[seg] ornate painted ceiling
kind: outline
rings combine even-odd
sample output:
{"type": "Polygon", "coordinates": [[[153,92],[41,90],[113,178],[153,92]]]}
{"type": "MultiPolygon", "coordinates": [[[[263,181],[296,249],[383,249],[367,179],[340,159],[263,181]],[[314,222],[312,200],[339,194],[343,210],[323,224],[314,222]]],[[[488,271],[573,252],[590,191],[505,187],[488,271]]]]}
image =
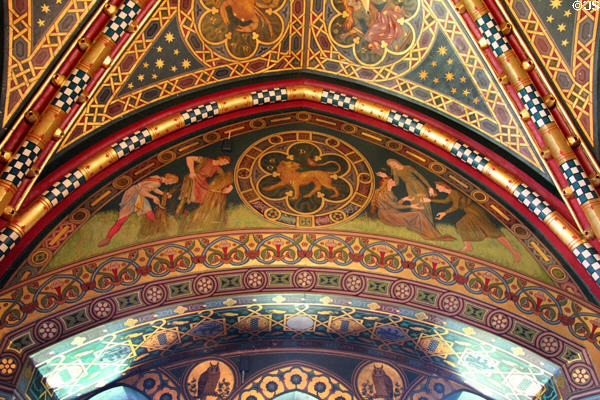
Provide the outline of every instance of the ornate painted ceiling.
{"type": "Polygon", "coordinates": [[[600,233],[600,169],[597,162],[598,10],[575,10],[567,0],[518,0],[499,3],[476,0],[130,0],[10,0],[0,7],[4,17],[0,155],[0,399],[354,400],[593,399],[600,395],[600,233]]]}

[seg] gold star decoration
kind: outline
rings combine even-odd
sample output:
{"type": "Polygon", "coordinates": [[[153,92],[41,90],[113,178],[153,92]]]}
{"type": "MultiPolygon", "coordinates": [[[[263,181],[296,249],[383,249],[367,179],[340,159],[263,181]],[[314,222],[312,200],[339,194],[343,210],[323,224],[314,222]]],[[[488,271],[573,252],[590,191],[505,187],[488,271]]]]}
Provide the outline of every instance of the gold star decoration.
{"type": "Polygon", "coordinates": [[[130,83],[126,86],[130,89],[133,89],[133,85],[134,84],[130,83]]]}
{"type": "Polygon", "coordinates": [[[143,74],[139,74],[137,77],[137,78],[141,83],[144,79],[144,75],[143,74]]]}
{"type": "Polygon", "coordinates": [[[550,0],[550,4],[553,9],[555,9],[560,8],[560,7],[562,4],[562,0],[550,0]]]}
{"type": "Polygon", "coordinates": [[[148,68],[149,64],[146,62],[144,62],[143,65],[144,68],[148,68]]]}
{"type": "Polygon", "coordinates": [[[56,4],[62,4],[62,0],[56,0],[56,4]]]}
{"type": "Polygon", "coordinates": [[[466,77],[462,76],[460,79],[460,82],[464,83],[465,81],[466,83],[466,77]]]}
{"type": "Polygon", "coordinates": [[[163,48],[160,46],[158,46],[156,50],[158,53],[162,52],[163,48]]]}
{"type": "Polygon", "coordinates": [[[445,77],[447,81],[450,81],[454,79],[454,74],[451,72],[449,72],[445,74],[445,77]]]}
{"type": "Polygon", "coordinates": [[[43,27],[45,24],[45,20],[39,19],[37,21],[37,25],[41,27],[43,27]]]}
{"type": "Polygon", "coordinates": [[[446,55],[447,53],[447,48],[444,46],[440,46],[438,49],[438,54],[442,55],[446,55]]]}
{"type": "Polygon", "coordinates": [[[180,49],[174,49],[173,53],[174,55],[178,55],[180,51],[178,50],[180,49]]]}
{"type": "Polygon", "coordinates": [[[439,78],[434,78],[433,81],[435,84],[439,83],[439,78]]]}
{"type": "Polygon", "coordinates": [[[152,79],[156,80],[158,76],[157,75],[156,73],[153,73],[151,77],[152,77],[152,79]]]}
{"type": "Polygon", "coordinates": [[[437,65],[437,61],[432,61],[431,65],[433,66],[431,67],[436,67],[437,65]]]}
{"type": "Polygon", "coordinates": [[[172,66],[170,67],[172,68],[170,68],[172,72],[176,72],[177,71],[177,67],[174,65],[172,66]]]}
{"type": "Polygon", "coordinates": [[[466,96],[470,94],[470,91],[467,89],[466,88],[463,92],[464,95],[466,96]]]}
{"type": "Polygon", "coordinates": [[[455,94],[457,90],[455,89],[457,88],[452,88],[451,91],[451,93],[455,94]]]}
{"type": "Polygon", "coordinates": [[[158,58],[155,63],[155,66],[160,69],[164,66],[164,61],[160,58],[158,58]]]}
{"type": "Polygon", "coordinates": [[[429,73],[425,70],[421,70],[419,73],[419,78],[423,80],[427,78],[428,74],[429,73]]]}
{"type": "Polygon", "coordinates": [[[174,38],[174,36],[171,32],[167,32],[165,36],[165,40],[169,43],[173,42],[174,38]]]}
{"type": "Polygon", "coordinates": [[[188,69],[191,65],[190,61],[188,60],[190,59],[184,59],[182,62],[182,66],[184,69],[188,69]]]}
{"type": "Polygon", "coordinates": [[[562,46],[567,46],[569,43],[569,41],[565,39],[566,40],[564,40],[561,42],[562,46]]]}
{"type": "Polygon", "coordinates": [[[453,59],[449,58],[447,61],[447,62],[450,66],[453,62],[453,59]]]}
{"type": "Polygon", "coordinates": [[[557,29],[559,32],[563,32],[566,28],[566,25],[564,24],[559,24],[557,28],[557,29]]]}
{"type": "Polygon", "coordinates": [[[567,9],[564,13],[563,15],[566,17],[569,17],[571,14],[571,10],[569,9],[567,9]]]}
{"type": "Polygon", "coordinates": [[[548,23],[552,23],[554,21],[554,17],[551,15],[547,17],[546,20],[548,23]]]}
{"type": "Polygon", "coordinates": [[[50,7],[46,4],[44,4],[46,3],[42,4],[41,9],[42,12],[47,13],[50,11],[50,7]]]}
{"type": "Polygon", "coordinates": [[[473,101],[476,105],[479,101],[479,98],[475,98],[474,100],[473,98],[473,101]]]}

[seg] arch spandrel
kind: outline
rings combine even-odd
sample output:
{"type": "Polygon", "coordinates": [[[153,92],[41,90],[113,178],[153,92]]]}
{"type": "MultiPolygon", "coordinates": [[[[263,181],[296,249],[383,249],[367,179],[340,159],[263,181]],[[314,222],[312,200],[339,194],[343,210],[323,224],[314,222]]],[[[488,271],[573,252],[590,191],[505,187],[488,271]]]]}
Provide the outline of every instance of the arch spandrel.
{"type": "MultiPolygon", "coordinates": [[[[520,246],[521,266],[529,256],[548,277],[550,273],[534,252],[550,245],[544,239],[537,237],[513,207],[495,193],[486,192],[482,184],[466,178],[439,154],[348,120],[305,109],[247,118],[183,136],[140,157],[137,162],[116,171],[80,200],[39,244],[18,271],[10,291],[5,291],[5,342],[9,349],[20,349],[25,356],[67,337],[74,338],[91,323],[111,332],[112,320],[131,321],[139,310],[180,303],[190,298],[205,299],[266,291],[323,293],[325,300],[340,294],[352,294],[355,300],[369,305],[375,298],[415,307],[418,320],[432,310],[445,320],[500,334],[553,362],[568,380],[583,371],[590,375],[583,386],[592,385],[597,349],[589,339],[594,337],[595,308],[581,301],[581,294],[547,278],[538,279],[515,267],[513,254],[506,250],[507,266],[488,255],[460,251],[464,240],[452,246],[450,241],[429,241],[414,227],[384,225],[379,212],[369,213],[376,191],[383,183],[364,179],[365,194],[361,214],[341,223],[329,218],[329,225],[293,226],[286,220],[273,222],[267,211],[261,217],[252,204],[252,197],[287,206],[285,212],[303,217],[337,204],[342,211],[358,197],[340,183],[337,196],[331,182],[342,179],[360,181],[360,171],[373,179],[379,171],[381,180],[395,180],[387,160],[393,159],[413,168],[426,182],[442,181],[472,201],[489,218],[509,217],[514,225],[493,221],[498,230],[520,246]],[[158,186],[171,195],[161,206],[151,207],[157,214],[152,222],[144,213],[129,216],[120,229],[132,227],[130,243],[115,235],[113,247],[99,245],[118,219],[118,212],[127,206],[126,195],[137,183],[171,174],[178,177],[158,186]],[[204,213],[202,207],[184,202],[178,215],[185,175],[189,175],[188,160],[195,166],[219,156],[221,141],[231,131],[234,148],[230,162],[221,166],[223,171],[206,177],[205,195],[213,193],[211,214],[204,213]],[[316,183],[298,185],[300,194],[313,203],[294,203],[295,188],[291,182],[281,192],[263,187],[277,186],[281,180],[277,168],[282,161],[302,164],[298,171],[328,171],[329,181],[322,182],[321,195],[309,195],[316,183]],[[36,255],[53,254],[45,245],[54,240],[58,255],[72,240],[83,259],[36,266],[27,263],[41,259],[36,255]],[[194,221],[208,219],[219,221],[216,229],[195,229],[194,221]],[[155,225],[166,217],[167,224],[184,225],[183,231],[164,231],[155,225]],[[245,216],[227,225],[230,210],[245,216]],[[58,239],[67,225],[72,227],[70,236],[58,239]],[[227,174],[233,168],[246,168],[248,173],[227,174]],[[89,232],[100,232],[97,240],[89,241],[89,232]],[[256,183],[243,183],[241,179],[256,177],[256,183]],[[238,198],[240,192],[248,195],[245,202],[238,198]],[[218,186],[222,192],[208,192],[218,186]],[[250,154],[256,162],[243,158],[250,154]],[[103,218],[109,223],[96,225],[103,218]],[[272,179],[261,186],[266,176],[272,179]],[[223,192],[231,184],[231,192],[223,192]]],[[[327,328],[331,334],[367,332],[353,321],[333,318],[327,328]]],[[[386,324],[373,328],[383,340],[395,341],[403,335],[394,327],[386,324]]],[[[153,351],[159,348],[163,339],[179,340],[171,332],[163,337],[148,337],[143,346],[153,351]]],[[[220,337],[225,333],[217,321],[203,327],[198,335],[220,337]]],[[[274,326],[267,318],[255,321],[238,321],[238,327],[256,326],[266,332],[274,326]]],[[[304,331],[304,318],[286,319],[292,328],[304,331]]],[[[439,228],[434,224],[440,235],[461,235],[458,229],[439,228]]],[[[390,191],[398,199],[408,193],[396,193],[390,183],[390,191]]],[[[15,370],[22,364],[14,355],[15,370]]],[[[424,208],[417,207],[421,220],[424,208]]],[[[148,205],[135,201],[141,209],[148,205]]],[[[432,215],[444,210],[433,208],[432,215]]],[[[400,176],[397,183],[406,185],[400,176]]]]}

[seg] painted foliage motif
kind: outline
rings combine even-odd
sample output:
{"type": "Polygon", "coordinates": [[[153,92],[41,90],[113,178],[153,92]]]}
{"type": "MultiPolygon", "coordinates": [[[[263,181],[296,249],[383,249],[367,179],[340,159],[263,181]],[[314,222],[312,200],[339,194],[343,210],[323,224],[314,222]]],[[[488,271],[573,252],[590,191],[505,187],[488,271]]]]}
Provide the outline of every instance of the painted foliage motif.
{"type": "Polygon", "coordinates": [[[122,248],[163,238],[206,232],[251,230],[282,227],[310,229],[326,227],[347,232],[360,232],[400,238],[456,251],[514,269],[541,280],[554,283],[573,293],[576,286],[547,248],[502,205],[473,184],[427,155],[379,133],[345,123],[337,119],[313,114],[293,112],[235,123],[175,145],[153,156],[96,191],[50,233],[30,255],[13,279],[64,266],[76,261],[122,248]],[[234,147],[231,153],[221,155],[219,139],[234,131],[234,147]],[[485,221],[484,229],[474,226],[476,221],[485,221]]]}

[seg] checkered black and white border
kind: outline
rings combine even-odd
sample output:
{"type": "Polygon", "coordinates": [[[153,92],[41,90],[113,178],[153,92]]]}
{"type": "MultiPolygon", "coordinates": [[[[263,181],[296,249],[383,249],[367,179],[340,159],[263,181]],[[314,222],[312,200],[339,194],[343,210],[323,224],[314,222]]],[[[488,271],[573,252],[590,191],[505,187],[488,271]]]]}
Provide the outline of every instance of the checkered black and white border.
{"type": "Polygon", "coordinates": [[[132,0],[128,0],[124,3],[123,3],[117,12],[103,30],[103,33],[107,35],[110,39],[116,43],[121,37],[129,25],[136,17],[141,8],[132,0]]]}
{"type": "Polygon", "coordinates": [[[41,152],[41,148],[31,141],[25,141],[14,157],[6,167],[0,176],[0,179],[6,180],[17,186],[21,183],[26,173],[31,167],[41,152]]]}
{"type": "Polygon", "coordinates": [[[187,110],[181,113],[184,120],[186,126],[204,120],[211,118],[219,114],[218,105],[215,101],[210,103],[201,105],[187,110]]]}
{"type": "Polygon", "coordinates": [[[548,215],[554,211],[552,207],[537,193],[524,184],[520,184],[513,193],[513,196],[517,198],[520,202],[529,208],[539,219],[543,221],[548,215]]]}
{"type": "Polygon", "coordinates": [[[484,167],[488,164],[489,160],[478,152],[472,149],[468,146],[460,142],[456,142],[453,146],[450,152],[464,162],[472,166],[478,170],[478,171],[482,171],[484,167]]]}
{"type": "Polygon", "coordinates": [[[511,49],[511,47],[507,41],[503,34],[500,30],[497,23],[489,13],[487,13],[475,21],[478,27],[483,36],[487,39],[490,44],[490,47],[494,52],[496,56],[499,56],[511,49]]]}
{"type": "Polygon", "coordinates": [[[275,89],[270,89],[252,92],[251,94],[253,107],[254,106],[270,103],[280,102],[287,101],[287,88],[273,88],[275,89]]]}
{"type": "Polygon", "coordinates": [[[596,251],[589,243],[585,242],[578,246],[573,250],[573,253],[585,268],[592,277],[594,281],[600,284],[600,255],[596,251]]]}
{"type": "Polygon", "coordinates": [[[546,106],[538,92],[533,85],[529,85],[517,92],[519,98],[529,113],[537,128],[541,128],[543,126],[554,121],[554,120],[550,112],[546,106]]]}
{"type": "Polygon", "coordinates": [[[321,103],[332,105],[349,110],[354,110],[357,99],[356,97],[348,96],[344,94],[332,91],[327,90],[323,90],[321,97],[321,103]]]}
{"type": "Polygon", "coordinates": [[[85,182],[85,178],[81,171],[75,169],[70,172],[62,179],[56,182],[46,191],[41,195],[49,200],[53,207],[55,206],[66,197],[85,182]]]}
{"type": "Polygon", "coordinates": [[[21,238],[15,231],[7,227],[5,227],[0,233],[0,260],[2,260],[21,238]]]}
{"type": "Polygon", "coordinates": [[[152,138],[150,132],[145,128],[140,130],[118,142],[114,143],[111,147],[117,154],[118,157],[121,158],[144,145],[151,142],[152,138]]]}
{"type": "Polygon", "coordinates": [[[68,112],[91,78],[83,71],[79,69],[75,69],[63,86],[60,89],[51,103],[65,112],[68,112]]]}
{"type": "Polygon", "coordinates": [[[582,204],[590,200],[599,197],[591,184],[584,170],[577,160],[571,159],[560,165],[560,168],[573,191],[579,203],[582,204]]]}
{"type": "Polygon", "coordinates": [[[400,112],[395,111],[391,110],[387,118],[387,122],[393,125],[408,131],[414,134],[419,135],[421,131],[424,126],[423,122],[416,119],[410,117],[400,112]]]}

